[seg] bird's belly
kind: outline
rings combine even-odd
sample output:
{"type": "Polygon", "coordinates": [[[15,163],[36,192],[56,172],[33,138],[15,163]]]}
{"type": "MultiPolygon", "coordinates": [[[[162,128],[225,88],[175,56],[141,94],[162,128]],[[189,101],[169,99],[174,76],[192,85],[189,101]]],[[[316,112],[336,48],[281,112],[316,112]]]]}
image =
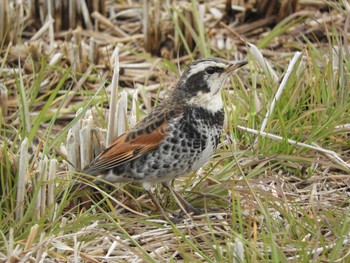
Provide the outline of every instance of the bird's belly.
{"type": "Polygon", "coordinates": [[[210,159],[217,147],[221,129],[221,125],[211,126],[201,123],[201,125],[196,125],[196,129],[189,127],[184,124],[173,129],[172,133],[158,148],[122,165],[117,166],[101,177],[105,180],[111,182],[121,182],[136,181],[142,183],[156,183],[169,181],[193,171],[197,170],[202,166],[210,159]]]}
{"type": "Polygon", "coordinates": [[[192,166],[191,170],[194,171],[198,170],[201,167],[211,158],[213,154],[217,147],[216,142],[217,139],[213,136],[209,136],[207,140],[206,145],[203,151],[199,153],[192,166]]]}
{"type": "Polygon", "coordinates": [[[124,165],[111,170],[106,174],[98,176],[102,179],[114,183],[136,181],[141,183],[145,182],[152,183],[157,183],[169,181],[193,171],[197,170],[209,160],[216,148],[215,142],[217,139],[213,137],[209,136],[204,147],[188,147],[180,140],[175,144],[165,143],[155,151],[147,154],[124,165]]]}

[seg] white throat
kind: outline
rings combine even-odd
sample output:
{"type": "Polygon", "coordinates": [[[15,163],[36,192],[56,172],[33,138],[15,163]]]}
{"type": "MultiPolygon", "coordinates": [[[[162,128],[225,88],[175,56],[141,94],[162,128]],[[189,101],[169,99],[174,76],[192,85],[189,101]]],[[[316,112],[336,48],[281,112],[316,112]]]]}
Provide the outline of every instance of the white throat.
{"type": "Polygon", "coordinates": [[[223,107],[223,103],[220,90],[218,92],[214,94],[208,93],[199,92],[196,96],[192,97],[189,103],[194,106],[198,106],[208,110],[215,113],[216,112],[220,111],[223,107]]]}

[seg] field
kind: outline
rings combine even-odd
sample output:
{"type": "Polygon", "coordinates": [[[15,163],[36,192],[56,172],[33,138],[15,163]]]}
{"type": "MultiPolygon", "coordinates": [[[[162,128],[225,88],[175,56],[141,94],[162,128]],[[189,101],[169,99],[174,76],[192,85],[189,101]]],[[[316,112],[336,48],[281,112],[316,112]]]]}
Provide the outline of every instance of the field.
{"type": "MultiPolygon", "coordinates": [[[[350,30],[350,4],[346,1],[232,1],[179,1],[128,1],[80,1],[76,6],[69,1],[20,1],[3,0],[0,4],[0,140],[0,262],[350,262],[350,30]],[[98,187],[91,182],[91,178],[79,171],[104,149],[110,139],[130,128],[170,93],[187,64],[201,57],[218,57],[228,60],[248,60],[248,64],[234,73],[223,89],[226,117],[219,147],[213,158],[198,171],[175,180],[173,185],[191,204],[204,210],[202,215],[187,214],[177,223],[161,217],[145,191],[137,184],[121,184],[98,187]],[[71,182],[77,180],[94,191],[73,191],[71,182]]],[[[179,207],[171,195],[160,184],[152,189],[169,215],[179,213],[179,207]]]]}

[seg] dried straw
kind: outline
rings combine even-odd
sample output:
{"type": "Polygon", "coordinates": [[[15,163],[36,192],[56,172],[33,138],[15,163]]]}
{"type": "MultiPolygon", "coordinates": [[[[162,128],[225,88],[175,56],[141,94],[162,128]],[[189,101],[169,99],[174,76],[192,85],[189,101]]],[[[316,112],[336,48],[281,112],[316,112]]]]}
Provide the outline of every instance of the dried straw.
{"type": "Polygon", "coordinates": [[[17,189],[16,206],[15,215],[16,213],[16,217],[19,221],[23,216],[24,212],[24,205],[25,195],[26,191],[25,191],[28,160],[28,153],[29,143],[28,138],[26,138],[22,141],[20,149],[20,155],[17,182],[17,189]]]}

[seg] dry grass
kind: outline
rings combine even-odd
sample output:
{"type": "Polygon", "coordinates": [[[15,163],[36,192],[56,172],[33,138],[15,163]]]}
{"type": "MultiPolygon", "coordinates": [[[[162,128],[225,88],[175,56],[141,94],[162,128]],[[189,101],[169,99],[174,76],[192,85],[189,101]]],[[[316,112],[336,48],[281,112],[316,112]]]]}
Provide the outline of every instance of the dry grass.
{"type": "MultiPolygon", "coordinates": [[[[350,246],[349,193],[350,186],[349,89],[349,5],[345,2],[323,1],[314,6],[316,1],[299,1],[299,6],[281,7],[275,17],[261,16],[254,20],[254,8],[248,4],[235,10],[235,20],[227,16],[227,1],[214,1],[205,4],[181,2],[172,6],[160,5],[158,1],[149,1],[150,14],[136,1],[121,2],[105,1],[107,12],[93,12],[94,25],[63,31],[50,19],[34,20],[24,6],[9,5],[7,31],[1,28],[0,85],[0,128],[1,198],[0,261],[19,262],[79,262],[171,262],[175,261],[194,262],[288,262],[348,262],[350,246]],[[75,198],[69,194],[67,180],[106,145],[109,108],[116,107],[119,132],[133,125],[173,88],[181,68],[195,58],[209,55],[232,59],[249,59],[250,65],[232,77],[232,83],[225,92],[227,123],[218,152],[202,170],[175,181],[175,187],[193,204],[208,210],[203,215],[187,217],[177,225],[159,219],[151,202],[138,185],[119,185],[111,191],[102,190],[98,199],[85,200],[86,205],[77,204],[75,198]],[[287,75],[285,70],[297,51],[303,52],[287,75]],[[119,88],[112,91],[116,80],[115,57],[119,58],[119,88]],[[77,138],[90,138],[92,146],[81,144],[77,138]],[[245,128],[268,133],[256,136],[245,128]],[[142,21],[142,15],[147,13],[147,21],[142,21]],[[272,140],[270,134],[283,139],[272,140]],[[155,10],[159,10],[159,16],[152,16],[155,10]],[[119,100],[119,107],[110,97],[119,100]],[[56,200],[63,191],[63,200],[56,200]],[[129,109],[125,120],[124,109],[129,109]],[[304,145],[294,145],[293,140],[304,145]],[[265,67],[267,61],[272,67],[265,67]]],[[[168,211],[178,211],[177,205],[165,191],[155,188],[168,211]]]]}

